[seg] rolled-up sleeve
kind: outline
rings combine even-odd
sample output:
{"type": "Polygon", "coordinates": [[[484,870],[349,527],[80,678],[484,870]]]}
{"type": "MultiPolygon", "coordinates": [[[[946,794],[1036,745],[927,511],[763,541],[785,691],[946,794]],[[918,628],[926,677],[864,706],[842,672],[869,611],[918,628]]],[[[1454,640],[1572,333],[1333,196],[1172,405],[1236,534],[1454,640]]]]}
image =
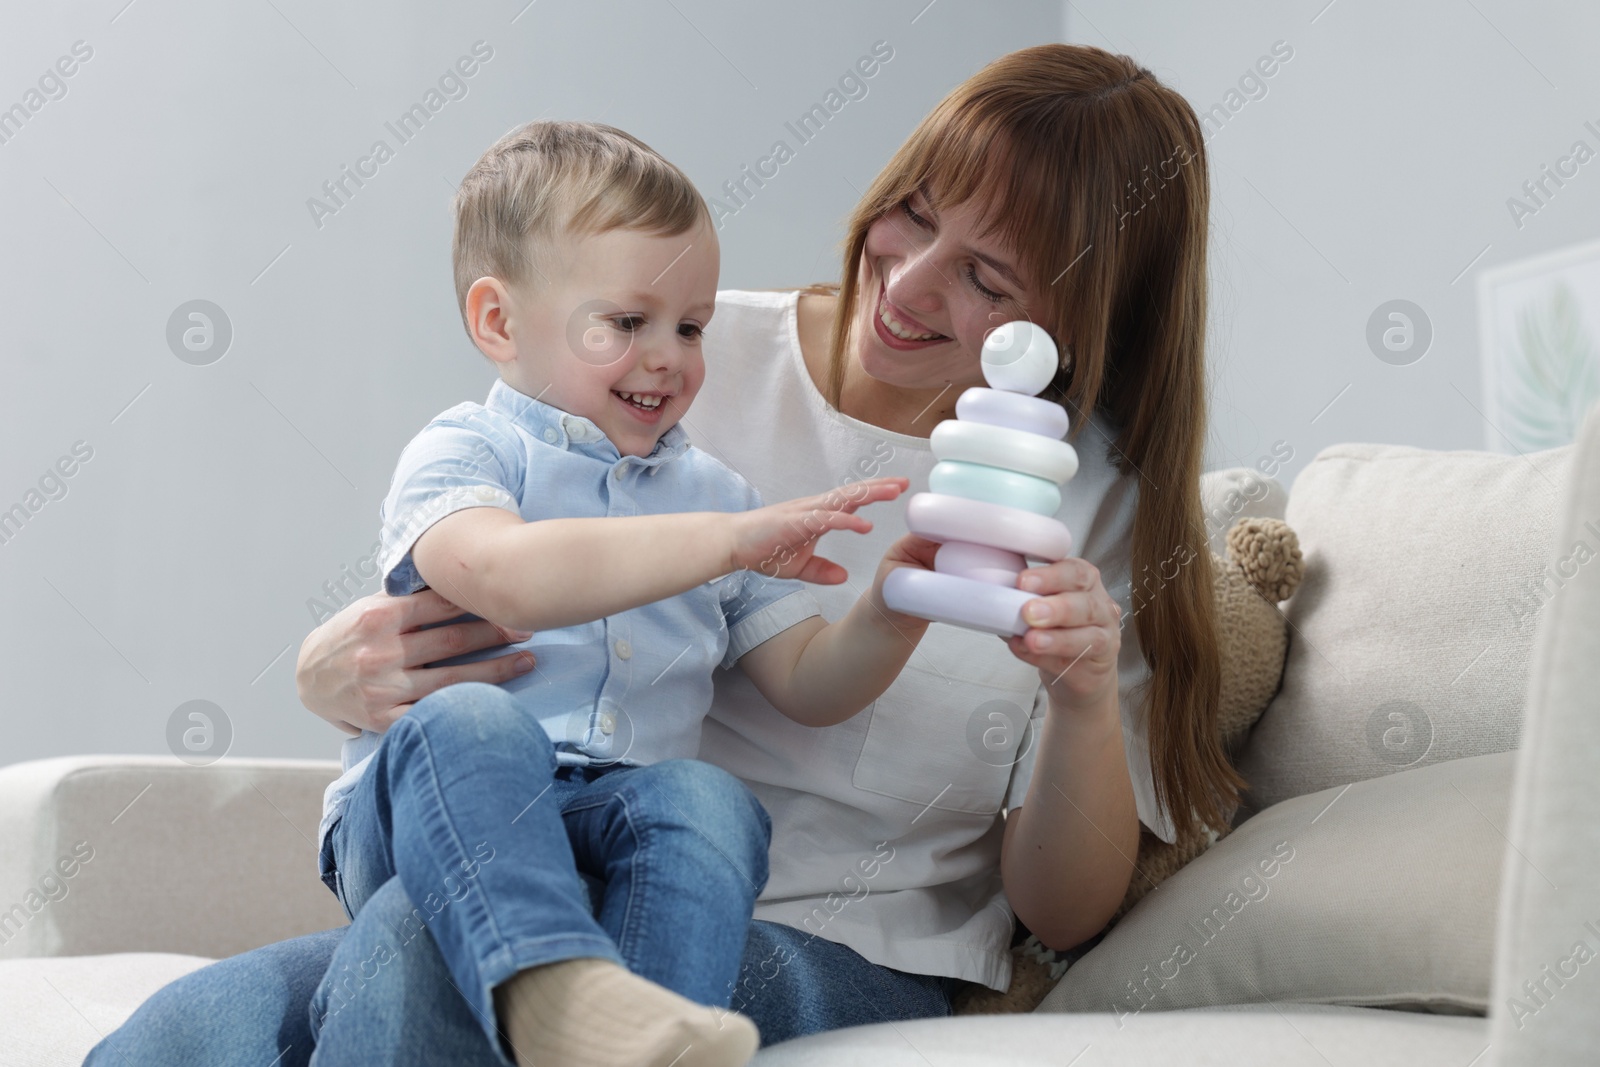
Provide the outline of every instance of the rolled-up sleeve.
{"type": "Polygon", "coordinates": [[[448,412],[425,427],[404,449],[380,512],[382,523],[380,565],[384,591],[392,596],[413,593],[427,586],[413,562],[412,550],[419,537],[436,522],[452,513],[474,507],[498,507],[520,515],[520,503],[510,487],[521,484],[516,452],[491,427],[450,418],[448,412]]]}
{"type": "Polygon", "coordinates": [[[729,635],[728,648],[720,666],[730,670],[743,655],[755,647],[809,617],[821,614],[820,606],[804,583],[791,579],[776,579],[748,570],[736,572],[723,580],[723,607],[729,635]],[[736,584],[738,589],[727,589],[736,584]]]}

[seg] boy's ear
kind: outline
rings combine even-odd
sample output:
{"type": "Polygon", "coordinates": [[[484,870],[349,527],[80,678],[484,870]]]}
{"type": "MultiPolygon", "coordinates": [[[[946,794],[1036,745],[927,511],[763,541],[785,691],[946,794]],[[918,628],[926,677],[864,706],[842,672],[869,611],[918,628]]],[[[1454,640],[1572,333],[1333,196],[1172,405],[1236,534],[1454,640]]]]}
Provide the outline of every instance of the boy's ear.
{"type": "Polygon", "coordinates": [[[476,346],[489,358],[497,363],[512,363],[516,357],[516,343],[509,330],[512,305],[509,293],[503,283],[497,278],[486,276],[475,281],[469,289],[465,304],[466,316],[469,332],[476,346]]]}

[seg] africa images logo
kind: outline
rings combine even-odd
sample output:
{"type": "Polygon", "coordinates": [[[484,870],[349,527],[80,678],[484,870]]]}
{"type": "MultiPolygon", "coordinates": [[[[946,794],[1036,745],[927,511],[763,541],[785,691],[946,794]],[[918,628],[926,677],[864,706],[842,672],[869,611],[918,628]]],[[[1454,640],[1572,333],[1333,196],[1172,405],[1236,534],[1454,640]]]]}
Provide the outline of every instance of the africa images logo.
{"type": "Polygon", "coordinates": [[[338,214],[370,180],[378,176],[381,167],[396,157],[398,148],[407,144],[420,134],[425,125],[450,102],[464,99],[470,91],[469,81],[494,55],[494,50],[486,41],[478,40],[471,47],[471,55],[462,56],[438,78],[436,86],[430,86],[422,96],[392,122],[386,121],[383,125],[395,139],[396,145],[381,137],[373,142],[367,154],[357,159],[353,169],[347,164],[342,166],[340,173],[322,184],[323,199],[313,195],[306,200],[306,206],[317,229],[322,229],[327,217],[338,214]]]}

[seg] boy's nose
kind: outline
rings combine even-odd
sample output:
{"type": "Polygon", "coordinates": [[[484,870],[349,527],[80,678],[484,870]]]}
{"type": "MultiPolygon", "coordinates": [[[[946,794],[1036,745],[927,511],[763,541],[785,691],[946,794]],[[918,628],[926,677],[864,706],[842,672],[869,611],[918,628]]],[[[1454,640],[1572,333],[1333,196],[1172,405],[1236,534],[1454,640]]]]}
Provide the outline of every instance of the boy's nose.
{"type": "Polygon", "coordinates": [[[641,367],[649,371],[659,373],[676,371],[682,362],[682,354],[672,339],[663,340],[655,338],[643,343],[640,358],[641,367]]]}

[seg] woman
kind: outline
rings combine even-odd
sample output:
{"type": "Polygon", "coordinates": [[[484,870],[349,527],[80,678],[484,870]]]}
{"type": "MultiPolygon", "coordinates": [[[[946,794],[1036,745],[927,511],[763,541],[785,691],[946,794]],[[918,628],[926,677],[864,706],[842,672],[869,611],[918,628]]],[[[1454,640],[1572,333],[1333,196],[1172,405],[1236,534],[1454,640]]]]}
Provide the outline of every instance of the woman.
{"type": "MultiPolygon", "coordinates": [[[[734,1008],[756,1019],[766,1043],[843,1025],[945,1014],[961,980],[1006,988],[1013,913],[1048,946],[1066,949],[1094,937],[1119,904],[1132,874],[1141,823],[1169,841],[1195,820],[1220,826],[1243,786],[1216,741],[1219,665],[1198,483],[1205,428],[1203,352],[1208,194],[1202,133],[1190,106],[1129,59],[1084,46],[1044,45],[1003,56],[948,94],[897,152],[849,219],[841,284],[783,294],[723,292],[705,342],[707,382],[686,427],[692,440],[743,473],[771,501],[879,474],[906,474],[923,487],[933,461],[926,438],[966,388],[983,384],[978,355],[988,329],[1016,318],[1041,323],[1063,347],[1063,366],[1044,395],[1067,406],[1081,463],[1060,510],[1081,557],[1031,571],[1035,630],[1008,640],[936,626],[885,698],[851,721],[818,731],[793,726],[772,710],[739,672],[721,674],[700,755],[745,779],[773,816],[771,875],[753,922],[734,1008]]],[[[528,665],[511,656],[443,669],[421,665],[503,641],[485,622],[429,627],[461,612],[427,591],[406,599],[366,598],[327,622],[302,647],[298,677],[303,702],[337,725],[383,729],[417,701],[453,681],[500,681],[528,665]]],[[[337,1047],[386,1048],[397,1062],[446,1047],[497,1062],[423,938],[371,965],[388,934],[371,905],[357,919],[315,1000],[321,1058],[342,1063],[337,1047]]],[[[190,1033],[169,986],[103,1047],[171,1056],[176,1046],[294,1061],[305,1054],[303,982],[283,982],[284,954],[298,944],[297,967],[317,951],[295,941],[234,958],[179,981],[184,999],[274,976],[228,1038],[190,1033]]],[[[856,576],[903,527],[904,511],[875,512],[873,533],[827,551],[856,576]]],[[[412,911],[393,883],[381,893],[391,921],[412,911]]],[[[831,594],[854,598],[854,583],[813,589],[831,616],[831,594]]]]}

